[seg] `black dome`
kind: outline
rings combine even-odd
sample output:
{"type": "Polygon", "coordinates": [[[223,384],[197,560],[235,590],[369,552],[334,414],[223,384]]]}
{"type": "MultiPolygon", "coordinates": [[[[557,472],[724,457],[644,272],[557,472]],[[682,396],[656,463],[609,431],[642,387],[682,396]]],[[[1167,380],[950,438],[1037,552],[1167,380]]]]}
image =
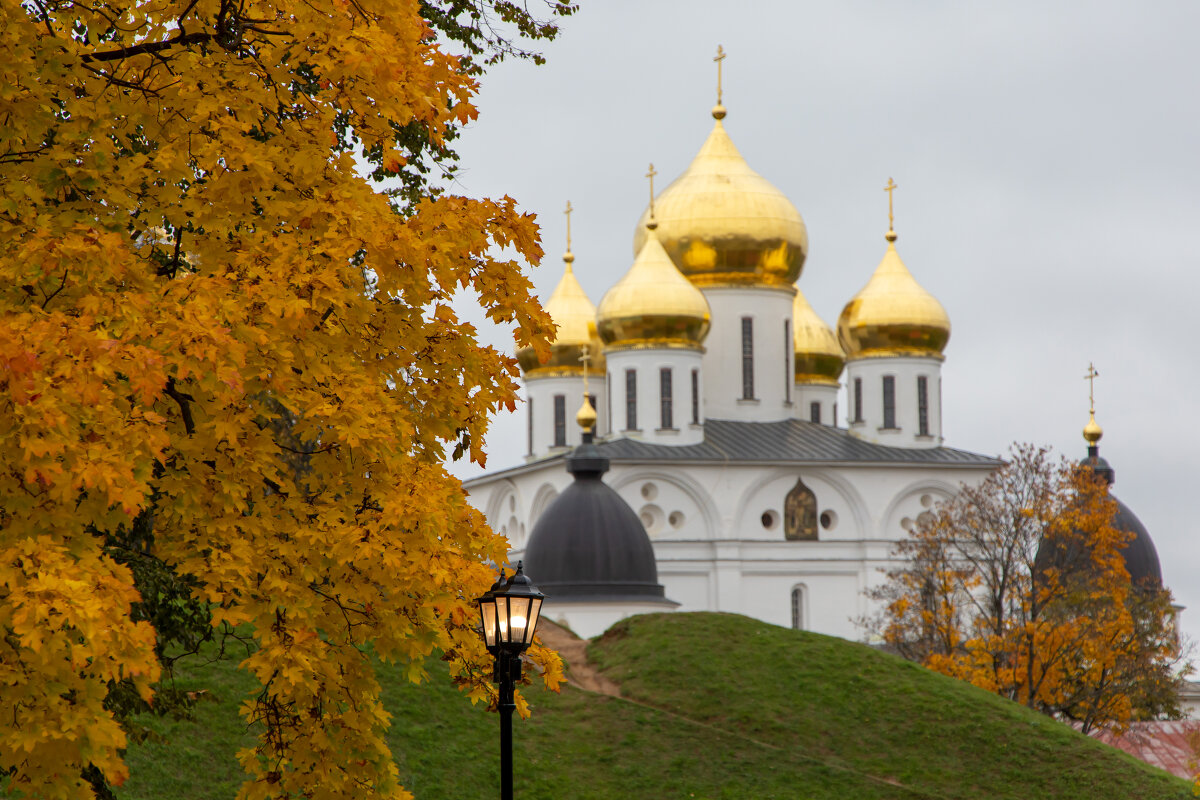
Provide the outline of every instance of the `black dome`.
{"type": "MultiPolygon", "coordinates": [[[[1110,492],[1110,496],[1117,503],[1118,509],[1113,521],[1113,528],[1133,535],[1120,551],[1132,583],[1136,586],[1148,585],[1158,588],[1162,586],[1161,566],[1155,546],[1148,531],[1138,517],[1120,500],[1110,492]]],[[[1088,447],[1088,457],[1081,463],[1085,467],[1090,467],[1096,475],[1110,487],[1115,482],[1115,471],[1106,459],[1100,456],[1095,444],[1088,447]]],[[[1064,554],[1056,552],[1056,548],[1039,546],[1035,559],[1034,569],[1040,571],[1048,567],[1064,554]]],[[[1073,560],[1068,554],[1066,559],[1069,564],[1073,560]]]]}
{"type": "Polygon", "coordinates": [[[1162,585],[1161,567],[1155,546],[1146,528],[1137,516],[1122,502],[1114,496],[1118,506],[1118,511],[1114,520],[1114,528],[1133,534],[1133,538],[1128,542],[1121,552],[1132,581],[1136,586],[1150,582],[1157,587],[1162,585]]]}
{"type": "Polygon", "coordinates": [[[611,601],[632,600],[675,605],[664,598],[664,589],[658,582],[654,551],[641,521],[625,501],[600,479],[610,464],[586,436],[584,443],[567,458],[567,468],[576,479],[542,514],[533,528],[524,556],[527,571],[551,601],[611,601]]]}

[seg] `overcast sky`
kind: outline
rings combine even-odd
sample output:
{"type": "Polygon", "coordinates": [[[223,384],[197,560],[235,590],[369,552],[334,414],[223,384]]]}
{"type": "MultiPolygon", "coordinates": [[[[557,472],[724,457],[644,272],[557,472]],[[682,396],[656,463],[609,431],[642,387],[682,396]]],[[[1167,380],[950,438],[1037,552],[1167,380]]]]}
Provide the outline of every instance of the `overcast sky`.
{"type": "MultiPolygon", "coordinates": [[[[687,166],[712,127],[716,45],[724,45],[725,127],[747,162],[791,198],[807,223],[811,248],[799,286],[829,325],[875,269],[885,249],[886,180],[895,178],[897,247],[915,278],[944,304],[954,326],[943,370],[945,444],[985,454],[1003,454],[1013,440],[1040,443],[1077,458],[1086,450],[1080,432],[1087,419],[1087,364],[1095,361],[1097,419],[1106,432],[1100,450],[1117,471],[1115,491],[1146,524],[1157,546],[1167,584],[1185,606],[1184,628],[1200,640],[1200,531],[1192,505],[1200,495],[1200,379],[1197,375],[1200,199],[1200,2],[1018,1],[999,2],[642,2],[583,0],[543,65],[503,64],[486,75],[478,101],[480,116],[458,145],[464,169],[455,191],[475,196],[510,195],[539,218],[547,256],[533,277],[544,301],[561,277],[565,202],[572,201],[575,272],[594,303],[631,266],[633,228],[646,203],[645,168],[653,160],[663,188],[687,166]]],[[[524,448],[523,413],[496,419],[488,445],[490,470],[520,463],[524,448]]],[[[494,342],[511,348],[510,334],[496,330],[494,342]]],[[[459,463],[458,475],[479,474],[459,463]]]]}

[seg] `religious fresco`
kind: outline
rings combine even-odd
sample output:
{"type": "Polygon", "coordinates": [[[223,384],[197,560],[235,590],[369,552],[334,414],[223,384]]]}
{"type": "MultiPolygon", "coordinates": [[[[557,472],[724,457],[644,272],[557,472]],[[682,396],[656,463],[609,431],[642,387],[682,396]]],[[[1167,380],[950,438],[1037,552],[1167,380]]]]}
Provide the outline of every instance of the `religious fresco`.
{"type": "Polygon", "coordinates": [[[786,540],[805,540],[814,541],[818,539],[817,521],[818,522],[816,495],[804,483],[799,477],[795,485],[786,496],[784,506],[784,531],[786,540]]]}

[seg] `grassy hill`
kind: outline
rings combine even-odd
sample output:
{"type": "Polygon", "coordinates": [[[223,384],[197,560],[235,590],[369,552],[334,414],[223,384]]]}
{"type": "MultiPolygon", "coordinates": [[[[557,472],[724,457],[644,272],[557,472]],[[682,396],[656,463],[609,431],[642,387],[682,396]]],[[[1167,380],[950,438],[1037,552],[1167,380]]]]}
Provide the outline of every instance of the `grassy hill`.
{"type": "MultiPolygon", "coordinates": [[[[1188,784],[1012,703],[864,646],[723,614],[669,614],[638,617],[621,623],[590,645],[588,657],[623,688],[620,700],[567,687],[558,695],[535,689],[529,693],[535,716],[514,722],[516,794],[526,800],[613,798],[787,798],[1078,798],[1124,800],[1192,797],[1188,784]]],[[[384,680],[394,721],[391,742],[404,783],[420,800],[492,798],[498,795],[498,719],[471,705],[432,668],[434,682],[414,687],[389,671],[384,680]]],[[[198,704],[194,721],[154,720],[163,739],[130,749],[133,778],[117,793],[119,798],[232,798],[242,778],[232,754],[250,739],[235,710],[251,686],[227,663],[196,668],[185,680],[208,689],[217,701],[198,704]]]]}

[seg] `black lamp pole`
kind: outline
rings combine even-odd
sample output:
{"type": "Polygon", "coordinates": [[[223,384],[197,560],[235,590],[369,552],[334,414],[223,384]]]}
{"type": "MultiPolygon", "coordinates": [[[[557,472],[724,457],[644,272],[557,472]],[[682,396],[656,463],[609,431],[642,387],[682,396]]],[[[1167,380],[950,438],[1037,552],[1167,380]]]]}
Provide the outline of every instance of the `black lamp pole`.
{"type": "Polygon", "coordinates": [[[502,571],[500,578],[485,595],[478,599],[485,642],[488,650],[495,657],[493,680],[500,687],[498,708],[501,718],[501,800],[512,800],[512,715],[515,708],[515,685],[522,675],[521,653],[532,643],[544,596],[523,572],[523,563],[519,561],[516,573],[506,580],[502,571]]]}

